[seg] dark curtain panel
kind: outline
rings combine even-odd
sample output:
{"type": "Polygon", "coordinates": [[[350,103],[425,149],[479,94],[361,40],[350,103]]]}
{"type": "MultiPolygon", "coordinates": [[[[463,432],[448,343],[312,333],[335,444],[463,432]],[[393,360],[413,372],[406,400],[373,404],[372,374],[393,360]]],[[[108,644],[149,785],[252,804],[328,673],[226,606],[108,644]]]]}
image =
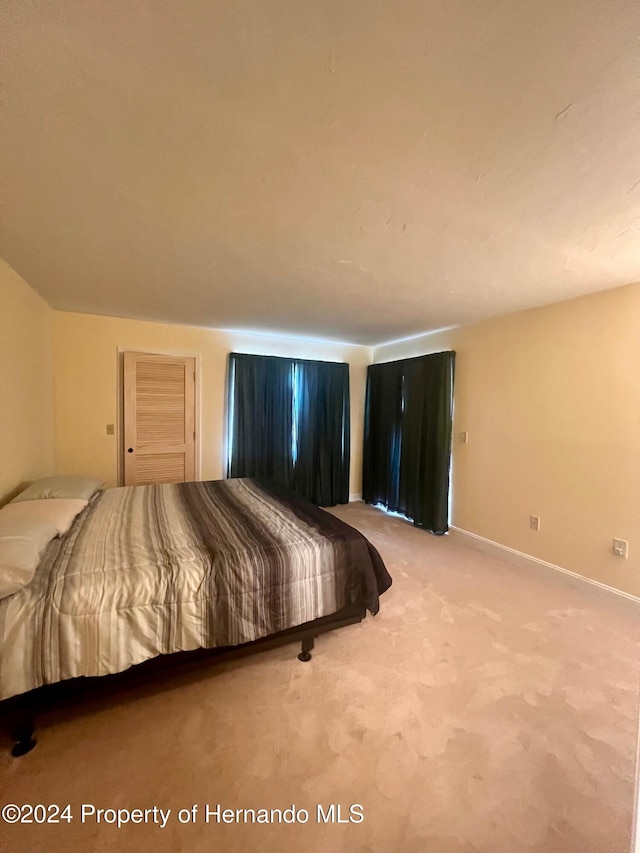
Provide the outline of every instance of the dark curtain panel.
{"type": "Polygon", "coordinates": [[[438,534],[446,533],[448,526],[449,475],[452,431],[453,385],[455,352],[444,352],[417,358],[370,366],[368,371],[363,478],[363,499],[370,503],[381,503],[389,509],[406,515],[416,524],[438,534]]]}
{"type": "Polygon", "coordinates": [[[229,361],[229,397],[228,401],[230,450],[227,475],[231,477],[265,477],[279,482],[320,507],[349,502],[350,425],[349,418],[349,373],[347,364],[239,354],[231,353],[229,361]]]}
{"type": "Polygon", "coordinates": [[[296,492],[320,506],[326,506],[349,502],[350,425],[349,402],[349,371],[347,363],[296,361],[295,366],[297,452],[294,464],[293,488],[296,492]]]}
{"type": "Polygon", "coordinates": [[[391,509],[398,505],[403,378],[402,362],[391,362],[390,363],[370,365],[368,369],[365,409],[365,438],[363,452],[363,500],[368,503],[381,503],[391,509]]]}
{"type": "Polygon", "coordinates": [[[273,357],[260,357],[232,353],[229,362],[229,431],[230,453],[227,473],[229,477],[265,477],[286,485],[290,485],[292,474],[292,432],[293,428],[292,407],[292,373],[290,360],[273,357]]]}

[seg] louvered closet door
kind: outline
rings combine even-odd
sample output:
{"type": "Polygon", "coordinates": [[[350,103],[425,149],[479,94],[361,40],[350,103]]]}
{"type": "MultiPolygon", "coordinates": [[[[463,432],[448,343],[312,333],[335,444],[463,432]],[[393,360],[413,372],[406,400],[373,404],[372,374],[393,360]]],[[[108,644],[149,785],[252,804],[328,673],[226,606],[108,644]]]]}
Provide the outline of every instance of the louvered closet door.
{"type": "Polygon", "coordinates": [[[195,358],[175,357],[143,353],[127,352],[124,356],[124,465],[125,485],[137,485],[188,481],[195,479],[195,358]]]}

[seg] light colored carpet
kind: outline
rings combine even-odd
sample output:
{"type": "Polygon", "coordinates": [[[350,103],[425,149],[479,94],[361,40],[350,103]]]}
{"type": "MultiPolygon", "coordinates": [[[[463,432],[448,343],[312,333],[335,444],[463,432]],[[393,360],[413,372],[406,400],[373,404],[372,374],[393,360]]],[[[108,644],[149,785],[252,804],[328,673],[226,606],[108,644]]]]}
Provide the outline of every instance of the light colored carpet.
{"type": "Polygon", "coordinates": [[[72,824],[0,827],[2,851],[263,851],[392,851],[438,853],[626,853],[630,850],[638,710],[639,614],[636,605],[550,571],[519,569],[456,543],[451,537],[437,538],[359,503],[334,512],[367,534],[380,550],[395,581],[375,619],[320,637],[311,663],[299,663],[293,645],[211,669],[206,664],[172,679],[164,689],[143,688],[105,709],[97,701],[83,705],[83,714],[56,714],[40,731],[37,749],[23,759],[0,758],[3,802],[72,804],[72,824]],[[308,824],[242,825],[204,824],[204,803],[231,808],[285,808],[293,804],[310,812],[308,824]],[[171,808],[166,828],[149,825],[110,826],[79,822],[81,802],[101,808],[171,808]],[[343,819],[351,804],[363,805],[364,822],[328,825],[316,822],[316,804],[341,804],[343,819]],[[180,825],[175,813],[196,803],[200,808],[196,824],[180,825]]]}

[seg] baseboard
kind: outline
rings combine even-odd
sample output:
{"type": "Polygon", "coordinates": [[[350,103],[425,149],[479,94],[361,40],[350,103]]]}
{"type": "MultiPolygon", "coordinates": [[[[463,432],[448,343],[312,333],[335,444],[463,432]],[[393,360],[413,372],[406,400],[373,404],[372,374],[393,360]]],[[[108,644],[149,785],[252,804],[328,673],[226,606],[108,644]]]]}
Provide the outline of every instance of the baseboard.
{"type": "Polygon", "coordinates": [[[640,597],[625,592],[551,563],[545,561],[457,527],[451,526],[448,533],[453,537],[476,549],[488,554],[506,559],[515,564],[525,567],[540,566],[557,571],[581,581],[640,604],[640,597]]]}
{"type": "Polygon", "coordinates": [[[349,498],[349,502],[355,502],[362,501],[362,494],[360,493],[350,493],[349,498]]]}

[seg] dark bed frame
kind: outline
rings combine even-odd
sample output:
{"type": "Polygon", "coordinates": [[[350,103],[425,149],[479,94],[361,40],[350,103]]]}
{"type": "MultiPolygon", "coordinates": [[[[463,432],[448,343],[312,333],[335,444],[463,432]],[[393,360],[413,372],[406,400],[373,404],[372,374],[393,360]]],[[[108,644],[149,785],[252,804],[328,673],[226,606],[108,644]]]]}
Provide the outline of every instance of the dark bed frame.
{"type": "Polygon", "coordinates": [[[304,662],[310,661],[315,638],[322,633],[357,623],[366,617],[365,607],[352,605],[335,613],[239,646],[178,652],[157,657],[133,666],[121,673],[94,677],[80,677],[40,687],[23,694],[0,701],[0,712],[14,744],[10,753],[15,757],[23,756],[34,748],[37,742],[34,736],[36,719],[44,713],[69,704],[82,697],[111,694],[119,688],[146,683],[155,677],[154,683],[160,686],[171,683],[160,676],[180,667],[184,668],[203,659],[219,663],[235,659],[282,645],[300,641],[302,646],[298,659],[304,662]]]}

